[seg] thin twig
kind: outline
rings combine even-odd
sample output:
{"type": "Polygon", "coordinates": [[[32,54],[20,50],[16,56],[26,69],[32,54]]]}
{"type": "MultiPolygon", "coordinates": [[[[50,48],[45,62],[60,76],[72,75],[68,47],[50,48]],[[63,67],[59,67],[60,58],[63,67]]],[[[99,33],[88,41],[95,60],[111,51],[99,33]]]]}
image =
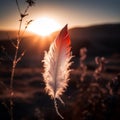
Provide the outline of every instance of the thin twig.
{"type": "MultiPolygon", "coordinates": [[[[13,100],[14,96],[13,83],[15,73],[15,69],[17,64],[21,59],[24,55],[26,51],[26,50],[21,53],[20,57],[18,57],[18,53],[19,47],[20,44],[25,31],[26,31],[27,27],[26,25],[24,32],[21,34],[21,30],[24,17],[25,17],[29,14],[27,13],[30,6],[32,6],[32,5],[34,2],[31,4],[29,3],[31,1],[28,2],[29,4],[28,5],[25,10],[23,14],[21,12],[20,7],[18,1],[19,0],[16,0],[16,3],[18,10],[20,16],[19,25],[17,36],[17,41],[16,45],[12,44],[14,45],[16,49],[15,48],[15,53],[13,61],[12,69],[11,73],[10,86],[10,112],[11,120],[13,120],[13,100]]],[[[32,21],[30,20],[31,21],[27,23],[29,23],[32,21]]]]}
{"type": "Polygon", "coordinates": [[[21,14],[21,11],[19,5],[18,0],[16,0],[17,10],[18,8],[19,14],[21,14]]]}
{"type": "Polygon", "coordinates": [[[26,51],[25,49],[21,54],[20,57],[16,60],[16,64],[17,63],[21,60],[24,55],[26,51]]]}

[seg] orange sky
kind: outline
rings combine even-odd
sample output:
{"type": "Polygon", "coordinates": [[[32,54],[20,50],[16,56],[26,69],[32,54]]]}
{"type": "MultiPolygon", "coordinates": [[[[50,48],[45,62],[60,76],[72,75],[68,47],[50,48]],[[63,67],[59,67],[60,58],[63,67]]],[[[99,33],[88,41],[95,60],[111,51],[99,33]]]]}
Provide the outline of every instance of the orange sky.
{"type": "MultiPolygon", "coordinates": [[[[94,0],[90,2],[90,0],[83,0],[79,1],[77,0],[71,1],[73,0],[59,1],[53,1],[55,0],[48,1],[50,0],[43,1],[37,0],[35,5],[29,9],[29,15],[25,21],[27,21],[31,19],[35,20],[43,16],[49,17],[56,20],[61,26],[64,26],[65,24],[69,24],[69,27],[82,26],[86,26],[96,24],[113,23],[120,22],[120,17],[119,13],[120,9],[119,4],[120,6],[120,1],[118,0],[114,0],[108,1],[110,0],[103,1],[105,0],[97,1],[99,0],[94,0]]],[[[15,1],[8,0],[4,0],[0,2],[1,3],[0,10],[0,29],[18,29],[19,23],[19,16],[15,1]]],[[[20,0],[20,8],[22,12],[26,6],[26,3],[23,1],[25,0],[20,0]]]]}

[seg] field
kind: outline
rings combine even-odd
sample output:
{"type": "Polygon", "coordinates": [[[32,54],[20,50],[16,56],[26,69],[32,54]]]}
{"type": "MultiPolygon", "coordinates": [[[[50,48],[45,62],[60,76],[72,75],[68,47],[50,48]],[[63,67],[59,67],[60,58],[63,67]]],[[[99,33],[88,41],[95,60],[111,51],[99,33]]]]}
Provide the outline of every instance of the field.
{"type": "MultiPolygon", "coordinates": [[[[65,120],[120,120],[120,58],[120,49],[119,45],[120,37],[120,24],[108,24],[106,25],[100,25],[92,26],[84,28],[74,28],[69,30],[71,38],[71,42],[73,57],[72,61],[74,62],[71,67],[72,71],[71,72],[70,79],[68,87],[66,91],[62,96],[62,98],[66,105],[62,105],[58,100],[58,106],[60,113],[64,116],[65,120]],[[99,78],[97,80],[94,76],[94,71],[100,66],[95,63],[95,57],[105,57],[108,63],[104,64],[105,69],[100,74],[99,78]],[[87,57],[84,61],[84,63],[87,67],[86,73],[83,80],[80,79],[83,73],[80,67],[80,49],[84,47],[87,49],[87,57]]],[[[25,48],[26,52],[24,56],[18,64],[15,71],[14,84],[13,83],[14,93],[14,103],[13,108],[14,120],[60,120],[61,118],[57,115],[53,104],[53,100],[47,95],[44,89],[45,85],[42,74],[44,70],[42,61],[44,55],[44,51],[48,49],[51,42],[54,39],[58,32],[51,34],[52,37],[41,38],[38,36],[32,34],[31,37],[28,33],[23,39],[20,48],[19,55],[25,48]]],[[[6,37],[6,31],[0,31],[0,93],[0,116],[1,120],[9,120],[10,118],[9,111],[7,106],[9,106],[9,88],[11,71],[12,63],[11,59],[13,58],[15,50],[10,41],[15,42],[15,32],[8,32],[11,40],[6,37]]]]}

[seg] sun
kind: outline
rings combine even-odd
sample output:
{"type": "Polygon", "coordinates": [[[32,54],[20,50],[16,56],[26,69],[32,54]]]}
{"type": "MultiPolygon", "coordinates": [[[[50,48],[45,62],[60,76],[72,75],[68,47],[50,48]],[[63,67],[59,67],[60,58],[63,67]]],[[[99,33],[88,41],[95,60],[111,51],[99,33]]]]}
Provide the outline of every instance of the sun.
{"type": "Polygon", "coordinates": [[[60,29],[61,28],[59,23],[58,23],[53,19],[47,17],[44,17],[40,18],[32,22],[28,27],[28,31],[34,32],[35,33],[41,36],[47,36],[56,31],[60,29]]]}

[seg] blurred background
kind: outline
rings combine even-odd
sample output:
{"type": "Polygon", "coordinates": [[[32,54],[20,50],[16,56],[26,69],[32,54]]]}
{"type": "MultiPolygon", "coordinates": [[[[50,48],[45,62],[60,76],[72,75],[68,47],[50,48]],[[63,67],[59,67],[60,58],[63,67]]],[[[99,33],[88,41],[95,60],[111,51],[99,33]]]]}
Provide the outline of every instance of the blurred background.
{"type": "MultiPolygon", "coordinates": [[[[17,65],[15,72],[14,82],[13,86],[15,95],[14,96],[14,103],[13,108],[14,120],[60,120],[59,116],[56,114],[54,106],[53,101],[46,93],[44,89],[45,85],[42,74],[44,72],[43,65],[42,61],[44,56],[44,51],[48,51],[51,43],[56,37],[61,29],[68,23],[69,32],[71,40],[71,50],[74,57],[72,58],[73,63],[71,67],[72,71],[71,72],[70,79],[68,87],[66,91],[62,96],[63,101],[65,102],[65,106],[58,101],[58,106],[60,113],[64,116],[65,120],[120,120],[120,51],[120,17],[119,13],[120,9],[120,0],[100,0],[102,1],[96,0],[73,0],[75,1],[69,0],[61,1],[55,0],[28,0],[26,4],[26,0],[18,0],[21,12],[23,12],[27,5],[30,1],[34,1],[35,3],[28,11],[28,15],[23,22],[21,29],[21,33],[23,32],[27,21],[30,20],[34,20],[28,27],[28,28],[22,37],[21,43],[19,48],[18,57],[25,50],[25,54],[17,65]],[[50,31],[47,29],[50,28],[50,31]]],[[[1,0],[0,3],[0,116],[1,120],[10,120],[9,109],[9,88],[12,65],[13,60],[15,52],[15,48],[12,43],[16,43],[20,20],[19,13],[15,0],[1,0]]]]}

